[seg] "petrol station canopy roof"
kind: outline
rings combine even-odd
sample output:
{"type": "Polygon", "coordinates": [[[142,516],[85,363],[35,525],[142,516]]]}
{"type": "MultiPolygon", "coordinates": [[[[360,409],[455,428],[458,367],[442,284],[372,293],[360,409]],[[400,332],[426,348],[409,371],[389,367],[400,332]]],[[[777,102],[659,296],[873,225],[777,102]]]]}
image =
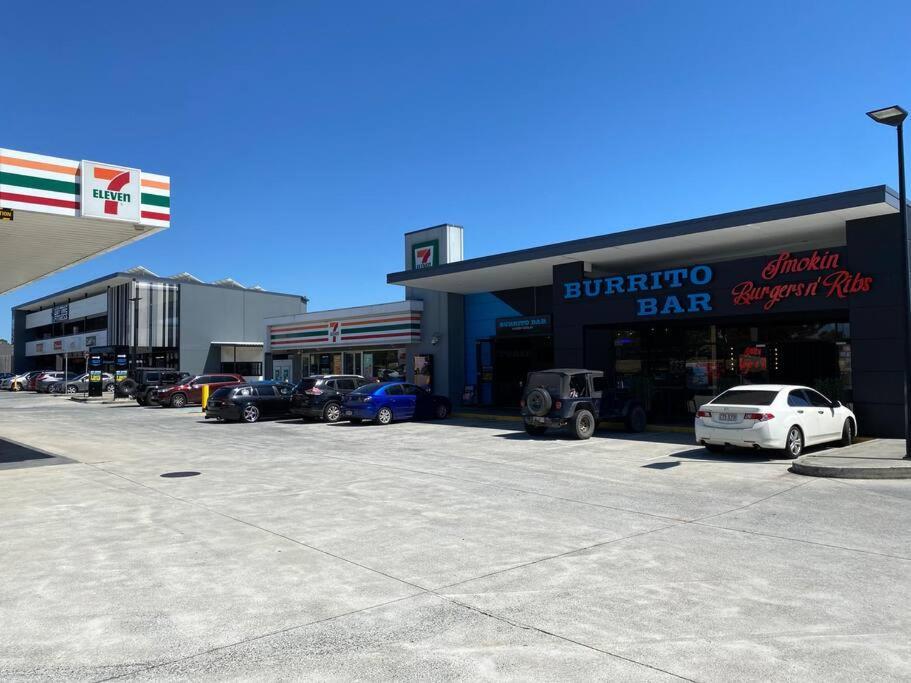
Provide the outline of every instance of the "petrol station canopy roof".
{"type": "Polygon", "coordinates": [[[170,226],[170,178],[137,169],[88,161],[78,161],[0,148],[0,295],[32,282],[165,229],[170,226]]]}
{"type": "Polygon", "coordinates": [[[695,219],[624,231],[390,274],[387,283],[460,294],[478,293],[553,284],[553,266],[571,262],[585,262],[587,270],[608,273],[630,271],[644,265],[657,268],[689,262],[709,263],[766,254],[773,250],[801,251],[810,248],[824,248],[845,244],[845,221],[898,213],[898,193],[883,185],[695,219]]]}

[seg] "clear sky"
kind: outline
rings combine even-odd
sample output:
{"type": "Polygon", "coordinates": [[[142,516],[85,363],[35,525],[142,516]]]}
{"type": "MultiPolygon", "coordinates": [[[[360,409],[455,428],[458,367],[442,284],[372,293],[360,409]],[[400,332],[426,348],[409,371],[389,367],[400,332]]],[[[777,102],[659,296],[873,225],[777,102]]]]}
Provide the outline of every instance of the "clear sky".
{"type": "MultiPolygon", "coordinates": [[[[0,93],[0,147],[132,166],[172,176],[172,227],[163,233],[1,297],[2,309],[138,263],[164,276],[186,270],[206,280],[231,276],[245,284],[310,296],[312,310],[402,299],[403,290],[385,284],[385,273],[403,269],[403,232],[444,222],[463,224],[468,257],[883,183],[896,187],[895,133],[865,118],[866,110],[895,103],[911,108],[909,41],[911,2],[539,2],[178,2],[4,3],[2,41],[5,75],[0,93]]],[[[9,336],[9,314],[0,315],[0,337],[9,336]]]]}

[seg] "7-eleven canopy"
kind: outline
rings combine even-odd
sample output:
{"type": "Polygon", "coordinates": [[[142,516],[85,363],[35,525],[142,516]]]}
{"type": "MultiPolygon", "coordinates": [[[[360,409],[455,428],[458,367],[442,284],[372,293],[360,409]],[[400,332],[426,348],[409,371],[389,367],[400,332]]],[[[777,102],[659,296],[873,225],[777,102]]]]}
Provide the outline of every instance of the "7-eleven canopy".
{"type": "Polygon", "coordinates": [[[170,227],[170,178],[132,168],[95,162],[64,159],[0,148],[0,294],[170,227]]]}

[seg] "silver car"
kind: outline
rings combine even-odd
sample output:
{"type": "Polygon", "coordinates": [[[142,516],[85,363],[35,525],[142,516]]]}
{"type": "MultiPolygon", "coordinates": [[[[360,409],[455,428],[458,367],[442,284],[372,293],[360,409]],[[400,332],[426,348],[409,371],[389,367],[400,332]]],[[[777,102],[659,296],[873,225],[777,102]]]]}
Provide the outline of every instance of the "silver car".
{"type": "MultiPolygon", "coordinates": [[[[89,373],[84,373],[73,378],[66,382],[57,381],[51,388],[51,393],[64,393],[69,394],[84,393],[88,391],[89,383],[89,373]]],[[[114,376],[108,373],[102,373],[103,391],[107,392],[113,390],[114,382],[114,376]]]]}
{"type": "Polygon", "coordinates": [[[75,379],[78,375],[75,373],[65,373],[61,371],[50,371],[42,374],[35,383],[35,389],[37,393],[49,393],[53,384],[64,381],[75,379]]]}

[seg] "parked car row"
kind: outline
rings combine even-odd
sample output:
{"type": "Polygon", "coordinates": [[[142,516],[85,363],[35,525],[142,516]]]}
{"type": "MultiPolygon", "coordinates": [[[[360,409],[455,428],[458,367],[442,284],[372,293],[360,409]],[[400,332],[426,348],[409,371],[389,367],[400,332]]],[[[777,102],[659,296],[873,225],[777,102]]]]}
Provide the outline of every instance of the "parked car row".
{"type": "Polygon", "coordinates": [[[205,407],[205,417],[222,421],[256,422],[265,417],[299,417],[305,419],[316,419],[332,423],[345,420],[355,423],[371,421],[384,425],[396,420],[425,419],[443,419],[451,413],[451,404],[447,398],[431,394],[418,386],[398,380],[372,381],[358,375],[317,375],[304,378],[296,385],[274,381],[249,382],[241,375],[225,373],[195,375],[164,368],[141,368],[131,377],[115,385],[117,395],[131,398],[141,405],[165,408],[179,408],[202,404],[204,387],[208,388],[209,397],[205,407]]]}
{"type": "MultiPolygon", "coordinates": [[[[164,368],[143,368],[119,384],[111,374],[103,374],[103,389],[134,398],[140,405],[179,408],[203,403],[203,388],[209,387],[204,417],[224,421],[258,422],[263,417],[298,417],[329,422],[348,421],[355,424],[368,421],[384,425],[397,420],[446,418],[451,412],[450,400],[403,381],[372,381],[358,375],[316,375],[304,378],[296,385],[273,381],[248,382],[240,375],[230,373],[195,375],[164,368]]],[[[727,390],[697,409],[694,422],[695,440],[709,451],[719,453],[730,447],[780,450],[789,458],[799,457],[807,446],[831,442],[850,446],[857,434],[857,419],[852,410],[838,401],[833,401],[810,387],[791,385],[742,385],[727,390]]],[[[528,373],[520,406],[527,434],[537,437],[551,428],[567,429],[577,439],[589,439],[601,421],[622,421],[630,432],[640,432],[646,429],[646,411],[640,400],[624,389],[606,386],[603,372],[580,369],[552,369],[528,373]]],[[[77,393],[88,389],[89,375],[54,371],[33,371],[0,376],[0,388],[12,391],[32,390],[41,393],[77,393]]]]}
{"type": "MultiPolygon", "coordinates": [[[[10,391],[34,391],[38,393],[59,393],[74,394],[88,391],[89,373],[78,373],[58,371],[29,371],[31,372],[17,374],[7,373],[0,377],[0,389],[10,391]]],[[[114,377],[107,373],[103,373],[103,390],[107,392],[113,389],[114,377]]]]}
{"type": "Polygon", "coordinates": [[[445,419],[451,412],[451,404],[446,397],[435,395],[413,384],[400,381],[371,382],[360,376],[352,375],[322,375],[304,378],[296,386],[272,381],[239,384],[219,388],[211,395],[205,408],[206,418],[227,421],[257,422],[263,417],[297,416],[306,419],[318,419],[332,423],[346,420],[354,424],[368,421],[383,425],[399,420],[426,419],[445,419]]]}

